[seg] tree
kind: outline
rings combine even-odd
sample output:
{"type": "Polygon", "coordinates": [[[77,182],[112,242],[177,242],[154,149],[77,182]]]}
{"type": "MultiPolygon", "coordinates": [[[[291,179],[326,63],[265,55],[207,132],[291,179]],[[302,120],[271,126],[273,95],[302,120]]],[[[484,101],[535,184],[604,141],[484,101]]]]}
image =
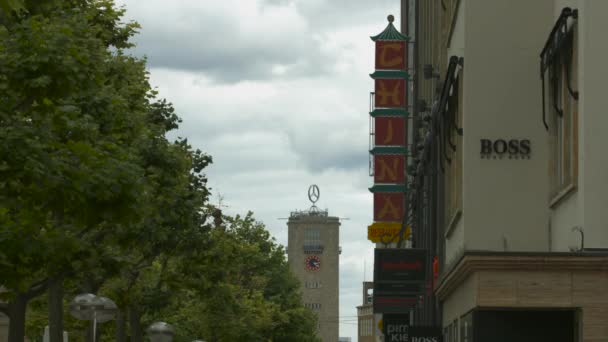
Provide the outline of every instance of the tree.
{"type": "MultiPolygon", "coordinates": [[[[159,99],[148,83],[145,61],[126,55],[123,50],[131,46],[129,40],[138,28],[136,23],[121,23],[123,12],[108,0],[0,0],[0,50],[0,271],[6,304],[0,306],[11,317],[9,342],[23,341],[26,323],[29,329],[40,329],[46,315],[50,320],[51,342],[59,341],[63,330],[65,297],[84,291],[105,294],[119,302],[120,313],[116,329],[106,329],[103,337],[109,341],[124,341],[129,327],[131,341],[142,341],[142,327],[161,316],[177,324],[180,341],[207,335],[211,341],[255,340],[260,341],[314,341],[315,317],[301,303],[298,283],[289,271],[283,250],[250,212],[244,217],[224,217],[225,224],[212,228],[210,216],[220,210],[207,204],[209,195],[204,169],[211,163],[211,157],[191,147],[185,139],[169,142],[165,134],[179,125],[179,119],[170,103],[159,99]]],[[[69,330],[83,330],[84,323],[67,318],[66,323],[69,330]]]]}
{"type": "Polygon", "coordinates": [[[180,280],[172,285],[179,294],[174,294],[175,301],[158,313],[162,317],[169,317],[172,322],[177,322],[178,331],[184,335],[178,336],[178,340],[187,341],[197,337],[203,337],[212,342],[241,340],[264,341],[317,341],[314,336],[316,321],[314,314],[303,306],[298,282],[291,272],[287,263],[284,250],[270,235],[263,224],[255,219],[250,211],[243,217],[238,215],[234,217],[224,216],[226,227],[213,229],[210,237],[213,242],[207,248],[190,250],[178,258],[168,270],[175,273],[166,278],[180,280]],[[177,286],[185,286],[180,292],[177,286]]]}
{"type": "Polygon", "coordinates": [[[115,231],[126,230],[141,220],[147,210],[146,176],[140,147],[155,137],[148,121],[155,109],[150,100],[153,94],[147,80],[145,62],[123,54],[122,49],[130,46],[128,40],[137,28],[137,24],[120,24],[121,10],[116,10],[111,1],[30,1],[17,13],[4,14],[2,23],[6,29],[0,31],[0,146],[1,163],[0,168],[0,234],[0,272],[9,276],[3,283],[9,303],[4,309],[11,316],[10,341],[22,340],[26,305],[29,300],[50,288],[49,300],[58,311],[50,314],[52,339],[59,339],[62,322],[62,285],[65,275],[76,273],[89,263],[99,260],[99,247],[105,241],[111,241],[115,231]]]}

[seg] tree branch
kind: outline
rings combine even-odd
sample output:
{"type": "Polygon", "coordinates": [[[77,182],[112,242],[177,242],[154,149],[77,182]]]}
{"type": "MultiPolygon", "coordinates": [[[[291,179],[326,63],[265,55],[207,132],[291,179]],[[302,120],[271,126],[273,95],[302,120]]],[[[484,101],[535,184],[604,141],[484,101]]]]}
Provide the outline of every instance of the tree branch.
{"type": "Polygon", "coordinates": [[[45,292],[50,284],[50,278],[44,278],[46,279],[40,281],[36,283],[31,286],[30,287],[26,293],[26,296],[30,299],[38,296],[45,292]]]}

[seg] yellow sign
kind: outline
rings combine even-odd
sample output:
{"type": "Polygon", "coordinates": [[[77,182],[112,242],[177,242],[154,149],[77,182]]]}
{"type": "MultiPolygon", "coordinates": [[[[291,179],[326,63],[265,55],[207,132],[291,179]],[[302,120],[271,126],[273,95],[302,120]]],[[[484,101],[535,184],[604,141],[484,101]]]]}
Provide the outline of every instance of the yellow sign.
{"type": "MultiPolygon", "coordinates": [[[[369,240],[375,243],[392,241],[396,242],[397,241],[396,237],[401,229],[402,224],[397,222],[376,222],[369,226],[368,227],[368,240],[369,240]]],[[[403,238],[406,240],[410,238],[409,237],[411,232],[411,227],[407,226],[405,230],[403,238]]]]}

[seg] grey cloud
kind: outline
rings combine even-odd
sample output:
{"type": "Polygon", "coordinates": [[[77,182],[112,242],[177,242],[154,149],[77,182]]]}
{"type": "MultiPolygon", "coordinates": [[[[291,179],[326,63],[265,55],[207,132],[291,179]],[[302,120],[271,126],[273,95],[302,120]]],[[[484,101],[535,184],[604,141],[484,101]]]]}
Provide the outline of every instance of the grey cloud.
{"type": "Polygon", "coordinates": [[[366,127],[360,128],[351,124],[332,124],[309,122],[292,122],[267,119],[221,123],[214,121],[207,121],[200,117],[201,121],[195,120],[183,125],[177,135],[193,137],[193,142],[208,149],[211,155],[215,150],[219,158],[230,156],[236,162],[243,163],[247,162],[250,171],[261,167],[268,166],[271,161],[276,166],[296,165],[304,168],[313,173],[318,173],[327,169],[350,170],[358,170],[365,175],[368,171],[369,156],[367,143],[368,135],[366,127]],[[248,132],[258,132],[256,136],[249,137],[248,132]],[[265,137],[274,139],[261,139],[265,137]]]}
{"type": "Polygon", "coordinates": [[[174,40],[161,42],[163,35],[178,36],[174,33],[149,30],[136,39],[137,45],[134,51],[136,55],[146,55],[150,66],[203,72],[217,81],[230,82],[291,77],[312,76],[331,72],[327,65],[334,57],[325,55],[318,49],[317,43],[309,39],[295,42],[289,46],[278,44],[274,45],[270,42],[246,45],[239,41],[238,37],[214,44],[203,45],[194,41],[196,35],[184,36],[174,40]],[[284,73],[278,73],[273,70],[284,68],[284,73]]]}
{"type": "Polygon", "coordinates": [[[261,0],[262,6],[268,6],[285,5],[290,3],[294,1],[290,0],[261,0]]]}
{"type": "Polygon", "coordinates": [[[381,0],[372,4],[367,0],[328,0],[324,1],[292,0],[265,0],[261,2],[262,13],[269,8],[288,8],[295,22],[291,27],[288,20],[275,28],[269,25],[255,35],[239,26],[240,17],[215,14],[203,0],[202,5],[192,1],[176,2],[168,5],[153,1],[145,6],[134,0],[120,0],[127,5],[127,16],[142,24],[142,30],[135,38],[136,46],[132,52],[140,56],[147,55],[149,66],[182,70],[203,72],[218,82],[232,83],[237,81],[308,77],[332,73],[340,58],[336,53],[324,50],[322,46],[323,32],[329,27],[356,27],[371,22],[378,21],[378,30],[383,29],[385,14],[383,9],[389,5],[397,9],[399,4],[393,0],[381,0]]]}
{"type": "Polygon", "coordinates": [[[331,124],[323,123],[313,125],[293,127],[288,136],[290,144],[295,152],[312,172],[317,172],[326,169],[361,169],[366,167],[368,163],[367,141],[368,137],[367,132],[358,127],[351,122],[336,122],[331,124]]]}
{"type": "MultiPolygon", "coordinates": [[[[142,30],[135,38],[136,46],[132,52],[137,55],[147,55],[149,66],[203,72],[217,81],[228,82],[308,76],[329,73],[336,57],[323,52],[319,41],[304,22],[299,22],[287,27],[279,26],[274,28],[270,25],[260,32],[252,33],[239,27],[239,17],[219,16],[207,11],[206,7],[190,4],[172,11],[161,12],[162,6],[152,7],[142,15],[133,13],[129,16],[142,24],[142,30]],[[287,32],[280,32],[288,28],[287,32]]],[[[287,6],[287,1],[272,1],[265,6],[287,6]]],[[[127,8],[141,6],[132,0],[128,0],[127,8]]]]}
{"type": "MultiPolygon", "coordinates": [[[[373,2],[369,0],[329,0],[321,1],[295,0],[299,9],[308,18],[314,18],[315,25],[329,27],[350,26],[354,27],[363,23],[378,22],[380,28],[384,28],[382,25],[387,23],[386,18],[389,14],[393,14],[397,19],[395,23],[398,23],[400,3],[395,0],[374,0],[373,2]]],[[[375,34],[370,31],[370,35],[375,34]]]]}

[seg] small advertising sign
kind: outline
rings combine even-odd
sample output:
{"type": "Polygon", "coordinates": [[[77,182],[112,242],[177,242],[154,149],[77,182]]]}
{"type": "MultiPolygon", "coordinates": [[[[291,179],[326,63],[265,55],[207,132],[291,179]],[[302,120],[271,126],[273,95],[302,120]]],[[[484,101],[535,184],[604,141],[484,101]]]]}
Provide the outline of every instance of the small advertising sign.
{"type": "Polygon", "coordinates": [[[384,315],[384,334],[385,338],[384,341],[389,342],[393,341],[396,342],[442,342],[443,338],[440,327],[420,326],[409,326],[409,315],[393,315],[384,315]]]}
{"type": "MultiPolygon", "coordinates": [[[[391,241],[394,241],[401,230],[402,224],[398,222],[376,222],[369,226],[368,227],[368,240],[375,243],[391,241]]],[[[410,226],[407,226],[404,232],[403,239],[405,240],[409,239],[409,236],[411,232],[410,226]]]]}
{"type": "Polygon", "coordinates": [[[393,193],[384,193],[380,192],[378,193],[374,193],[374,221],[381,222],[401,222],[404,214],[404,194],[399,192],[393,193]]]}
{"type": "Polygon", "coordinates": [[[376,117],[374,125],[375,129],[374,136],[374,142],[376,146],[406,146],[406,135],[405,131],[406,121],[404,117],[396,117],[376,117]]]}
{"type": "Polygon", "coordinates": [[[409,341],[409,335],[410,321],[409,314],[385,314],[383,320],[383,334],[385,337],[385,341],[409,341]]]}
{"type": "Polygon", "coordinates": [[[411,326],[409,329],[409,342],[443,342],[443,336],[440,327],[422,326],[411,326]]]}
{"type": "Polygon", "coordinates": [[[376,322],[374,334],[375,336],[379,337],[383,336],[383,318],[382,320],[383,314],[375,313],[374,316],[374,321],[376,322]]]}
{"type": "Polygon", "coordinates": [[[374,293],[373,309],[374,313],[395,314],[404,313],[408,313],[417,305],[418,301],[418,296],[402,296],[398,297],[388,296],[378,296],[374,293]]]}
{"type": "Polygon", "coordinates": [[[424,287],[426,276],[426,250],[422,249],[415,249],[375,248],[374,271],[374,313],[407,313],[412,308],[416,306],[418,302],[419,295],[424,293],[424,287]]]}
{"type": "Polygon", "coordinates": [[[421,286],[418,284],[402,284],[398,283],[382,284],[374,284],[374,312],[383,313],[407,313],[418,304],[419,293],[421,293],[421,286]]]}
{"type": "Polygon", "coordinates": [[[424,292],[425,288],[423,283],[419,282],[412,282],[408,283],[382,283],[374,284],[374,295],[391,296],[415,296],[419,295],[424,292]]]}
{"type": "Polygon", "coordinates": [[[424,249],[417,249],[375,248],[374,271],[374,283],[389,282],[424,282],[426,278],[427,251],[424,249]]]}

